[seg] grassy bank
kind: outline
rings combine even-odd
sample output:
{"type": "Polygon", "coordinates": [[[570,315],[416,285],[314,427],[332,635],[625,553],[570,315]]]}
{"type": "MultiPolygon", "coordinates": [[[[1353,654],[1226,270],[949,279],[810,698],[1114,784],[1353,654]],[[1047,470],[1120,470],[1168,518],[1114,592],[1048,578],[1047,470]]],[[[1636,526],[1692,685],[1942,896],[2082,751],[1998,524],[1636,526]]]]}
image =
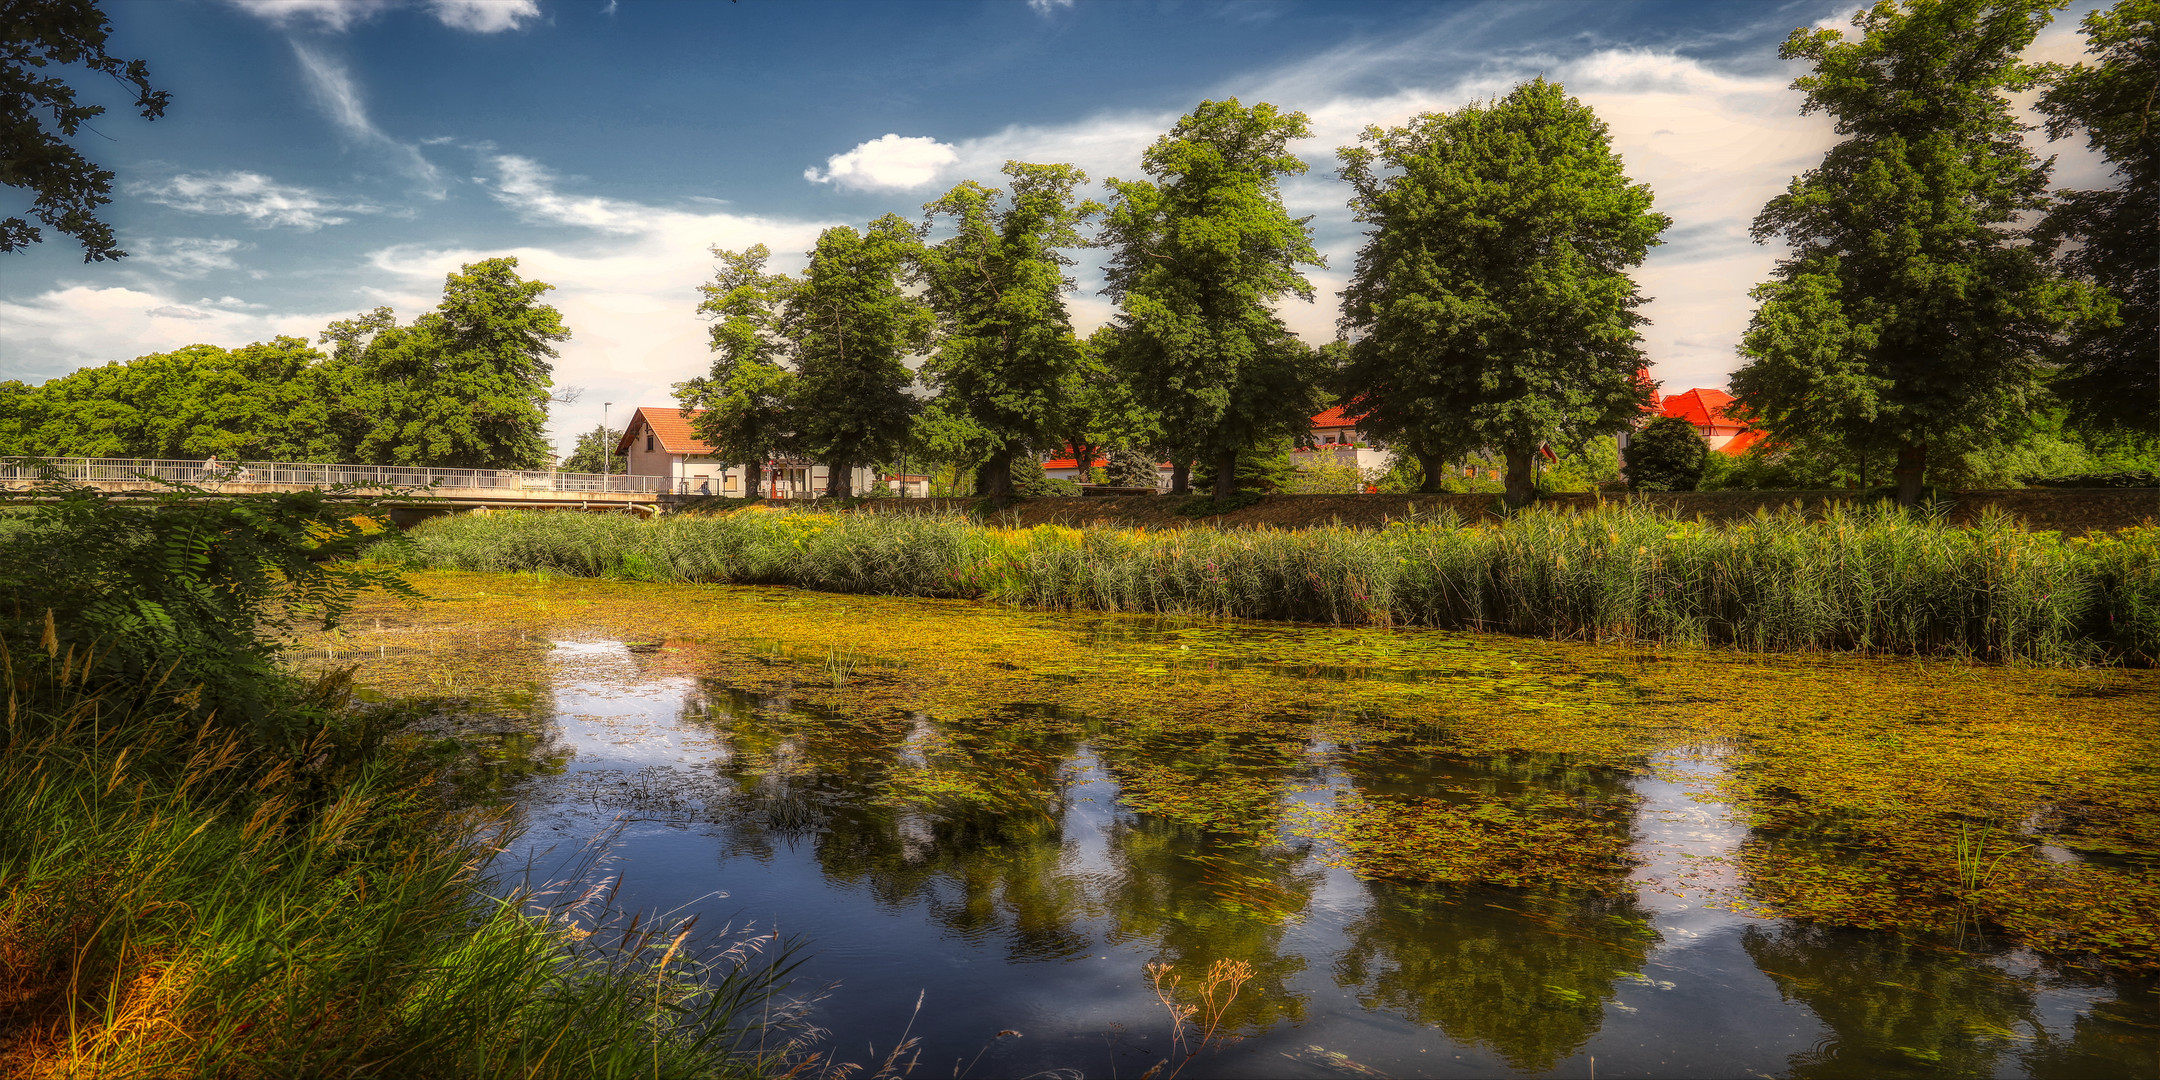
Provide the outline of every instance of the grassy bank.
{"type": "Polygon", "coordinates": [[[770,1034],[763,1012],[786,959],[752,941],[713,960],[691,926],[623,921],[588,895],[538,896],[491,879],[488,868],[508,822],[451,805],[431,746],[400,733],[391,717],[348,709],[342,672],[303,683],[277,671],[274,630],[333,623],[362,587],[394,581],[316,561],[360,542],[347,505],[310,495],[210,501],[178,495],[151,505],[124,505],[81,491],[13,516],[0,560],[0,674],[8,694],[0,744],[0,1074],[11,1076],[726,1076],[778,1071],[792,1047],[758,1045],[770,1034]]]}
{"type": "Polygon", "coordinates": [[[838,592],[974,598],[1041,608],[1485,630],[1566,639],[1972,656],[1988,660],[2058,664],[2114,659],[2147,664],[2160,656],[2160,533],[2142,529],[2074,540],[2025,530],[2005,515],[1957,528],[1888,508],[1834,509],[1815,521],[1791,512],[1763,513],[1744,523],[1710,526],[1634,507],[1586,513],[1532,512],[1493,526],[1465,527],[1452,518],[1396,523],[1382,530],[1327,528],[1294,531],[987,528],[958,517],[769,511],[637,520],[619,516],[531,513],[437,519],[375,551],[408,566],[485,571],[545,571],[663,581],[791,585],[838,592]]]}

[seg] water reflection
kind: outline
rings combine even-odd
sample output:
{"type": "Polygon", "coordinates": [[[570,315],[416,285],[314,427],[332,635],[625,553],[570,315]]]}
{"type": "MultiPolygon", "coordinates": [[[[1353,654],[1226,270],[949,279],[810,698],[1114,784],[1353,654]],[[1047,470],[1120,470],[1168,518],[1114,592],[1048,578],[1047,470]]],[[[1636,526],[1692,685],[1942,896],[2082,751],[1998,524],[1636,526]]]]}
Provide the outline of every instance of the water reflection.
{"type": "Polygon", "coordinates": [[[535,847],[629,820],[617,850],[626,904],[709,905],[717,919],[782,920],[827,952],[809,978],[843,983],[823,1019],[844,1051],[896,1035],[919,989],[938,993],[915,1028],[937,1055],[968,1056],[995,1030],[1021,1028],[977,1068],[986,1076],[1062,1067],[1140,1072],[1166,1052],[1165,1019],[1142,974],[1155,961],[1195,979],[1218,959],[1243,960],[1256,970],[1226,1020],[1247,1038],[1184,1075],[1340,1075],[1351,1066],[1393,1075],[1583,1074],[1591,1056],[1608,1075],[2121,1075],[2152,1071],[2153,996],[2148,986],[2069,983],[2018,957],[1954,956],[1875,935],[1740,918],[1716,903],[1733,890],[1728,861],[1748,829],[1714,800],[1722,750],[1694,747],[1647,763],[1648,776],[1579,768],[1561,754],[1475,760],[1285,737],[1295,723],[1237,732],[1117,727],[1023,703],[967,723],[896,710],[842,716],[685,677],[649,678],[619,646],[566,649],[538,706],[545,723],[500,735],[493,772],[535,816],[535,847]],[[1635,862],[1580,887],[1456,888],[1359,880],[1298,828],[1299,809],[1345,798],[1598,816],[1596,835],[1635,862]]]}

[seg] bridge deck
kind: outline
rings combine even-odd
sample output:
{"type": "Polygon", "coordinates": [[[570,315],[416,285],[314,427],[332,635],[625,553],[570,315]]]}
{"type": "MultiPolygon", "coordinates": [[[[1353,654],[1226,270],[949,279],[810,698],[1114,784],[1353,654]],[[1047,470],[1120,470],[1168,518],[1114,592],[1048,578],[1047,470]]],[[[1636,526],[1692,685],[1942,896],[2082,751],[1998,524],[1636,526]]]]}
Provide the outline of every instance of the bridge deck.
{"type": "Polygon", "coordinates": [[[188,484],[225,494],[259,493],[345,485],[362,492],[425,491],[429,501],[456,506],[628,506],[654,504],[661,498],[665,478],[654,476],[610,475],[539,470],[494,470],[275,462],[222,463],[214,468],[202,460],[80,458],[0,459],[0,485],[17,492],[40,482],[59,480],[115,491],[165,490],[167,482],[188,484]]]}

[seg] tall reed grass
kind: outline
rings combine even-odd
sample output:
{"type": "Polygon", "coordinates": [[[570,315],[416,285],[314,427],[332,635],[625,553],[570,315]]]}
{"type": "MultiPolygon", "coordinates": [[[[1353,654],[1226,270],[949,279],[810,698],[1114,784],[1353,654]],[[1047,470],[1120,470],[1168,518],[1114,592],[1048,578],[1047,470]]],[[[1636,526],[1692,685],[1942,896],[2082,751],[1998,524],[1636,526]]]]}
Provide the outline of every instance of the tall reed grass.
{"type": "MultiPolygon", "coordinates": [[[[296,754],[264,753],[239,729],[196,718],[167,694],[114,693],[80,680],[95,665],[73,652],[25,658],[0,646],[0,677],[11,687],[0,759],[0,1073],[9,1076],[348,1076],[713,1077],[781,1072],[794,1047],[760,1045],[770,1018],[759,1013],[788,964],[781,949],[757,956],[758,940],[713,959],[691,960],[686,925],[597,926],[596,896],[499,895],[485,875],[502,823],[447,809],[429,778],[355,732],[325,726],[296,754]]],[[[332,699],[343,689],[335,678],[317,689],[332,699]]]]}
{"type": "Polygon", "coordinates": [[[2062,664],[2112,659],[2151,664],[2160,654],[2160,529],[2073,540],[2028,530],[2003,514],[1960,528],[1888,507],[1834,508],[1818,519],[1787,509],[1726,526],[1679,520],[1646,508],[1614,507],[1587,513],[1532,511],[1498,524],[1468,528],[1452,516],[1365,529],[1143,531],[1116,527],[993,529],[956,517],[788,511],[636,520],[620,516],[520,513],[438,519],[378,547],[377,555],[409,566],[486,571],[540,571],[664,581],[789,585],[841,592],[977,598],[1040,608],[1486,630],[1564,639],[1727,645],[1746,649],[1961,655],[1996,661],[2062,664]]]}

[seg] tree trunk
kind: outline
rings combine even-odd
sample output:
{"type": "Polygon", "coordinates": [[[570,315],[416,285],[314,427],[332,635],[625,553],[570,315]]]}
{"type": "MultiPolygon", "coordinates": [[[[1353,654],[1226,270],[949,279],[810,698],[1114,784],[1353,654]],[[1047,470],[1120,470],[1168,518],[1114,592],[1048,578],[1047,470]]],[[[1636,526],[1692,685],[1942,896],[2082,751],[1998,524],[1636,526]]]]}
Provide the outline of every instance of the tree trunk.
{"type": "Polygon", "coordinates": [[[1911,507],[1918,505],[1923,495],[1927,451],[1924,443],[1904,443],[1899,446],[1896,467],[1894,471],[1897,489],[1897,500],[1900,506],[1911,507]]]}
{"type": "Polygon", "coordinates": [[[1190,480],[1191,460],[1183,460],[1173,462],[1173,467],[1170,490],[1170,495],[1185,495],[1190,493],[1190,480]]]}
{"type": "Polygon", "coordinates": [[[998,451],[978,466],[975,485],[977,496],[990,499],[995,507],[1002,508],[1012,500],[1012,457],[1010,451],[998,451]]]}
{"type": "Polygon", "coordinates": [[[1535,498],[1536,493],[1533,470],[1535,451],[1510,448],[1504,452],[1506,468],[1504,502],[1510,507],[1518,508],[1530,504],[1535,498]]]}
{"type": "Polygon", "coordinates": [[[852,497],[852,463],[834,463],[828,465],[828,483],[825,496],[835,499],[846,499],[852,497]]]}
{"type": "Polygon", "coordinates": [[[1237,451],[1231,450],[1220,454],[1216,462],[1217,470],[1214,480],[1212,496],[1219,501],[1228,499],[1236,490],[1236,480],[1235,471],[1238,455],[1237,451]]]}
{"type": "Polygon", "coordinates": [[[1447,464],[1441,454],[1420,454],[1415,455],[1421,467],[1423,475],[1420,493],[1439,493],[1444,491],[1444,482],[1447,464]]]}
{"type": "Polygon", "coordinates": [[[1096,483],[1093,471],[1093,462],[1099,454],[1099,447],[1094,444],[1074,442],[1073,445],[1076,468],[1076,483],[1089,484],[1096,483]]]}
{"type": "Polygon", "coordinates": [[[762,497],[763,472],[762,463],[754,460],[744,463],[745,475],[745,483],[744,494],[746,498],[757,498],[762,497]]]}

